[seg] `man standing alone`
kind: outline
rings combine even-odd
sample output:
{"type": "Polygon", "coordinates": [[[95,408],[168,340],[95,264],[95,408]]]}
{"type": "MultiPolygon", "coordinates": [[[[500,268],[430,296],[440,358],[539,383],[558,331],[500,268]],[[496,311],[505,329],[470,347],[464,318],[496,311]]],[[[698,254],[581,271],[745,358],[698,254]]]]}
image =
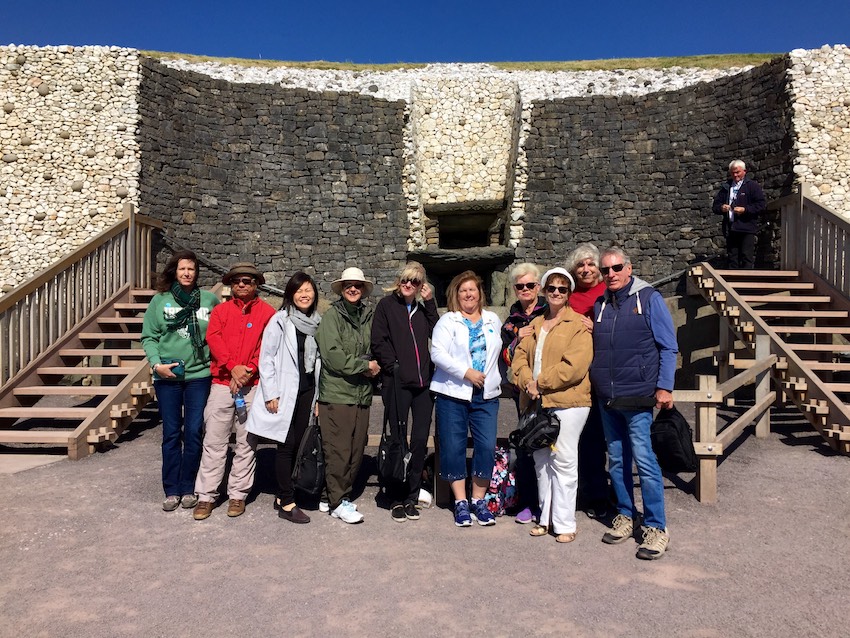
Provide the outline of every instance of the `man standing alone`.
{"type": "Polygon", "coordinates": [[[756,240],[759,229],[759,216],[765,210],[766,204],[765,196],[759,184],[746,176],[746,164],[737,158],[729,164],[729,178],[721,187],[714,199],[712,211],[723,216],[722,230],[727,241],[727,267],[733,269],[754,269],[756,240]]]}
{"type": "Polygon", "coordinates": [[[593,337],[594,356],[590,371],[591,381],[598,401],[609,454],[609,473],[616,496],[618,512],[612,523],[612,529],[604,534],[602,541],[608,544],[618,544],[632,537],[638,514],[634,502],[632,470],[633,460],[637,466],[644,511],[642,540],[636,555],[639,559],[652,560],[662,557],[669,543],[664,506],[664,488],[661,470],[651,444],[650,429],[653,419],[653,407],[671,407],[678,350],[671,316],[660,293],[646,282],[633,276],[630,259],[620,248],[612,247],[602,252],[599,269],[607,290],[595,304],[593,337]]]}
{"type": "Polygon", "coordinates": [[[236,431],[236,444],[234,458],[227,485],[229,500],[227,515],[234,518],[245,512],[245,500],[253,485],[256,460],[253,443],[249,441],[245,423],[258,379],[258,363],[262,333],[276,310],[257,296],[258,285],[264,283],[264,276],[250,263],[236,263],[222,279],[223,284],[231,286],[232,299],[217,306],[211,314],[206,336],[211,355],[212,386],[204,413],[205,429],[202,458],[195,487],[199,499],[193,513],[194,520],[203,520],[209,517],[219,496],[218,490],[225,471],[230,433],[235,421],[236,431]]]}

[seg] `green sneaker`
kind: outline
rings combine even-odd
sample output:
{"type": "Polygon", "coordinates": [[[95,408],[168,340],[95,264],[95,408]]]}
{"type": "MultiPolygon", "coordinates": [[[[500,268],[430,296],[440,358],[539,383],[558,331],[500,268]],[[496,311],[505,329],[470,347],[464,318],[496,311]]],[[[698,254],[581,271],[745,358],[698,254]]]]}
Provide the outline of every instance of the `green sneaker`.
{"type": "Polygon", "coordinates": [[[618,544],[632,537],[634,529],[634,524],[633,519],[621,514],[617,514],[612,522],[612,528],[603,535],[602,542],[609,544],[618,544]]]}
{"type": "Polygon", "coordinates": [[[666,529],[661,529],[650,527],[645,527],[643,534],[643,539],[637,551],[636,556],[638,559],[649,560],[655,560],[661,558],[664,554],[668,546],[670,537],[666,529]]]}

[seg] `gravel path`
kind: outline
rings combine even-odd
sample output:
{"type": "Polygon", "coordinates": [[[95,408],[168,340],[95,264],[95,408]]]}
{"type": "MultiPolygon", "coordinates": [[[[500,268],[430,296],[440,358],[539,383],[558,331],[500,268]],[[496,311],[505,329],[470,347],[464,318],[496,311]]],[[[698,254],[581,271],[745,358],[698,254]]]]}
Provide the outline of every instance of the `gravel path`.
{"type": "MultiPolygon", "coordinates": [[[[315,511],[312,524],[298,526],[279,520],[272,508],[271,447],[261,448],[257,495],[242,517],[230,520],[220,506],[207,521],[194,522],[188,509],[165,514],[160,508],[160,429],[155,419],[138,421],[113,450],[76,462],[64,461],[0,477],[3,518],[1,535],[0,636],[267,636],[314,635],[425,636],[458,634],[592,636],[846,636],[844,613],[850,600],[850,459],[833,455],[818,436],[794,419],[764,440],[748,437],[719,467],[719,504],[701,506],[692,495],[687,475],[668,483],[667,504],[672,547],[662,561],[636,561],[634,543],[608,547],[600,542],[604,526],[579,514],[577,541],[570,545],[528,536],[528,528],[503,517],[495,527],[456,529],[447,509],[424,510],[420,521],[397,524],[376,504],[377,482],[370,476],[358,501],[366,522],[352,527],[315,511]]],[[[501,430],[509,428],[513,404],[503,400],[501,430]]],[[[378,429],[380,402],[373,409],[373,429],[378,429]]]]}

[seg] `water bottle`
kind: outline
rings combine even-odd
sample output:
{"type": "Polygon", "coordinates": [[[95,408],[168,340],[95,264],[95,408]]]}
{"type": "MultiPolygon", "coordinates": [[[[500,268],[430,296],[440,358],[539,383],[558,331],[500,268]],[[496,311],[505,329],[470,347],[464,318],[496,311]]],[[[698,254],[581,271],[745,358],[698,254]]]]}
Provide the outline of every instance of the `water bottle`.
{"type": "Polygon", "coordinates": [[[246,422],[247,416],[247,405],[241,389],[233,395],[235,408],[238,420],[242,423],[246,422]]]}

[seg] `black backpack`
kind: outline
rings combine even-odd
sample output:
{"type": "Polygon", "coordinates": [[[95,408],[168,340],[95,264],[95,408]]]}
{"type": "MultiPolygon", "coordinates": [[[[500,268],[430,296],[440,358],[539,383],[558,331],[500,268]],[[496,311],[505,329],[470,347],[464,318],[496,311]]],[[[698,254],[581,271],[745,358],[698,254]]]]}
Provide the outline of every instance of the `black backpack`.
{"type": "Polygon", "coordinates": [[[322,445],[322,439],[317,417],[313,414],[303,436],[298,449],[296,458],[297,460],[292,475],[294,488],[308,495],[315,496],[320,495],[325,485],[325,462],[322,445]]]}
{"type": "Polygon", "coordinates": [[[651,438],[652,446],[662,470],[673,473],[686,472],[696,472],[698,465],[694,448],[691,428],[685,418],[674,406],[673,407],[669,409],[662,408],[658,413],[651,427],[651,438]]]}

